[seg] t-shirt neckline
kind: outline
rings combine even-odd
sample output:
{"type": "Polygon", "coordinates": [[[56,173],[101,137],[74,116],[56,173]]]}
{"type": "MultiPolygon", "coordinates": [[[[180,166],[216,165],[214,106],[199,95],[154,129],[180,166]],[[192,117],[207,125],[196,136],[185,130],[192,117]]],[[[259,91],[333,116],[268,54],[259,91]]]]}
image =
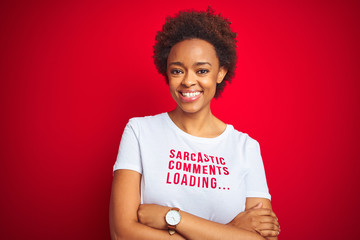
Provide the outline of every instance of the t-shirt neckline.
{"type": "Polygon", "coordinates": [[[192,134],[187,133],[178,127],[172,120],[167,112],[163,113],[163,114],[166,120],[169,124],[172,129],[173,129],[179,134],[189,139],[202,142],[215,142],[220,140],[226,137],[231,129],[232,127],[232,125],[226,124],[226,128],[225,129],[221,134],[217,136],[212,138],[201,137],[190,135],[192,134]]]}

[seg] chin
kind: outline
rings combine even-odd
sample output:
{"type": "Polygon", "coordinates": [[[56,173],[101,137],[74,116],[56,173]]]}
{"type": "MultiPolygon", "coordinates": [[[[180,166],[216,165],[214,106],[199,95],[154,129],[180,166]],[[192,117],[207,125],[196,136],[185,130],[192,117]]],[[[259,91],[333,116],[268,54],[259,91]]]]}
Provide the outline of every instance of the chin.
{"type": "Polygon", "coordinates": [[[190,107],[178,105],[181,110],[185,113],[193,114],[196,113],[200,112],[203,108],[198,107],[194,106],[190,107]]]}

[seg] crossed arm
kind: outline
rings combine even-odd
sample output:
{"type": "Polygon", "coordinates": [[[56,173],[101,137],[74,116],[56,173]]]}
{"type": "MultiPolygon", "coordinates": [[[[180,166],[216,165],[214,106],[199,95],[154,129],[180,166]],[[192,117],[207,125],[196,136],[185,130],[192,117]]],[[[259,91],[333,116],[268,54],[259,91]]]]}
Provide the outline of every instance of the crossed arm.
{"type": "MultiPolygon", "coordinates": [[[[152,204],[140,204],[140,189],[141,175],[135,171],[127,170],[116,170],[114,174],[112,192],[110,203],[110,229],[112,240],[135,240],[139,239],[160,240],[164,239],[168,240],[170,236],[166,228],[164,217],[170,207],[168,207],[152,204]]],[[[207,239],[211,240],[224,239],[244,240],[277,239],[277,235],[279,231],[277,219],[275,215],[272,211],[270,201],[263,199],[257,199],[247,199],[246,206],[246,211],[237,215],[232,222],[225,225],[203,219],[181,210],[182,221],[176,227],[177,233],[170,238],[175,240],[179,239],[207,239]]]]}

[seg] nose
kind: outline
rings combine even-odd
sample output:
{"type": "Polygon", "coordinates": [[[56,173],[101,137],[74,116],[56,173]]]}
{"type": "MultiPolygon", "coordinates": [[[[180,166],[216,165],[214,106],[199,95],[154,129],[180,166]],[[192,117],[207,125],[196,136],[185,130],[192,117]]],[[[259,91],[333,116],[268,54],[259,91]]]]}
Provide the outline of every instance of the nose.
{"type": "Polygon", "coordinates": [[[190,87],[196,84],[196,76],[195,76],[190,73],[186,73],[183,78],[182,81],[182,85],[187,86],[185,87],[190,87]]]}

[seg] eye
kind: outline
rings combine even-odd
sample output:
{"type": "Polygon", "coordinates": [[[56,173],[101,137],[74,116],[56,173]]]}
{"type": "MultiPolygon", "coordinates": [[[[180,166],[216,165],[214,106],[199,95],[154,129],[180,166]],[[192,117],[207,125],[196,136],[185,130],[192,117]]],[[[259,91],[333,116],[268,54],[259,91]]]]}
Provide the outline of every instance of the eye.
{"type": "Polygon", "coordinates": [[[178,75],[182,73],[183,73],[183,71],[179,69],[173,69],[169,72],[174,75],[178,75]]]}
{"type": "Polygon", "coordinates": [[[201,69],[196,72],[199,74],[205,74],[209,72],[209,70],[205,69],[201,69]]]}

